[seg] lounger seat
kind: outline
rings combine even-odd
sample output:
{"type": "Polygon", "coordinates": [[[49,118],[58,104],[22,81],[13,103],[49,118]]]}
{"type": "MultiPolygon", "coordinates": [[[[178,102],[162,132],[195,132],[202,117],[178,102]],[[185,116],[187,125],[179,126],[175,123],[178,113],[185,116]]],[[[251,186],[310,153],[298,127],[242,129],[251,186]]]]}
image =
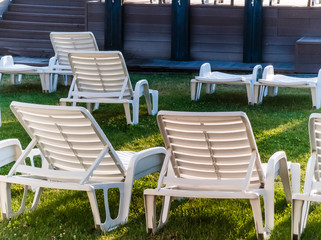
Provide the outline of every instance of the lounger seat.
{"type": "Polygon", "coordinates": [[[252,74],[230,74],[216,71],[211,73],[211,67],[209,63],[205,63],[201,66],[199,76],[197,76],[191,80],[191,100],[195,101],[199,100],[202,86],[202,82],[207,84],[206,91],[207,94],[212,94],[215,90],[216,84],[222,84],[241,85],[245,85],[247,90],[248,104],[253,104],[254,92],[254,84],[257,80],[261,73],[262,67],[261,65],[258,65],[253,68],[252,74]]]}
{"type": "Polygon", "coordinates": [[[295,77],[278,74],[274,74],[274,69],[272,65],[268,65],[270,66],[265,67],[263,71],[262,78],[258,80],[258,82],[254,84],[255,102],[256,104],[260,104],[263,102],[263,98],[267,93],[271,96],[277,96],[278,87],[304,88],[311,88],[312,102],[314,108],[319,109],[321,105],[321,72],[320,70],[317,77],[309,78],[295,77]]]}

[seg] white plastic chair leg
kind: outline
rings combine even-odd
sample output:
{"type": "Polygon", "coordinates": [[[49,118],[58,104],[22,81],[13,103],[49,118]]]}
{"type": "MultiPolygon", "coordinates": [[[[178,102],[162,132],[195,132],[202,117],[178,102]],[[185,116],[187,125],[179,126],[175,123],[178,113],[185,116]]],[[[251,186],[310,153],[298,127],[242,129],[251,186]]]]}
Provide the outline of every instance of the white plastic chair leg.
{"type": "MultiPolygon", "coordinates": [[[[125,103],[123,104],[124,106],[125,113],[127,124],[132,124],[131,119],[130,108],[129,103],[125,103]]],[[[138,119],[137,120],[138,122],[138,119]]]]}
{"type": "Polygon", "coordinates": [[[292,203],[292,235],[292,239],[297,240],[301,239],[300,238],[302,227],[301,229],[302,223],[302,209],[304,201],[302,200],[300,200],[294,199],[292,203]]]}
{"type": "Polygon", "coordinates": [[[0,185],[0,190],[1,196],[0,201],[2,218],[6,219],[13,218],[19,215],[23,212],[27,210],[31,211],[37,208],[38,204],[39,204],[40,196],[42,192],[42,188],[37,188],[33,201],[31,208],[27,209],[26,208],[26,202],[28,191],[28,187],[26,184],[24,187],[23,197],[22,198],[19,210],[15,213],[12,208],[11,187],[11,183],[1,182],[0,185]]]}
{"type": "Polygon", "coordinates": [[[253,86],[253,100],[254,104],[259,104],[258,102],[260,90],[260,85],[256,84],[253,86]]]}
{"type": "Polygon", "coordinates": [[[321,104],[321,87],[317,86],[318,87],[312,87],[311,89],[312,101],[313,107],[316,107],[314,108],[319,109],[321,104]]]}
{"type": "Polygon", "coordinates": [[[144,193],[145,214],[146,222],[146,232],[149,233],[155,233],[156,229],[156,196],[152,195],[145,195],[144,193]]]}
{"type": "Polygon", "coordinates": [[[152,110],[151,115],[156,115],[158,111],[158,100],[159,96],[158,95],[158,91],[156,90],[150,90],[152,97],[152,110]]]}
{"type": "Polygon", "coordinates": [[[191,97],[191,101],[195,101],[196,99],[196,86],[197,84],[195,79],[192,79],[190,82],[191,97]]]}
{"type": "Polygon", "coordinates": [[[103,188],[104,196],[104,203],[106,218],[104,222],[101,222],[100,214],[99,213],[99,209],[95,192],[95,190],[89,191],[87,193],[90,203],[94,219],[95,225],[95,226],[98,230],[99,228],[104,231],[110,231],[117,227],[120,224],[127,222],[128,217],[128,213],[130,201],[130,197],[126,196],[125,197],[124,184],[122,183],[115,183],[106,188],[103,188]],[[120,196],[119,209],[117,217],[113,219],[110,215],[108,197],[108,190],[112,188],[118,188],[120,193],[120,196]]]}
{"type": "Polygon", "coordinates": [[[202,85],[202,83],[200,82],[197,83],[196,94],[195,101],[199,100],[200,98],[201,91],[202,85]]]}
{"type": "Polygon", "coordinates": [[[255,225],[257,238],[260,239],[264,239],[264,234],[263,223],[261,211],[260,200],[259,198],[257,199],[250,199],[250,201],[252,208],[255,225]]]}
{"type": "Polygon", "coordinates": [[[254,95],[253,97],[254,93],[253,84],[246,84],[246,88],[247,92],[248,103],[249,105],[253,105],[253,101],[254,95]]]}
{"type": "Polygon", "coordinates": [[[94,106],[93,112],[94,111],[99,109],[99,103],[95,103],[94,106]]]}
{"type": "Polygon", "coordinates": [[[265,92],[267,87],[265,86],[260,86],[260,91],[258,100],[258,104],[262,104],[264,95],[265,92]]]}
{"type": "Polygon", "coordinates": [[[272,97],[277,96],[278,91],[278,87],[268,87],[268,95],[272,97]]]}
{"type": "Polygon", "coordinates": [[[215,91],[216,84],[208,83],[206,85],[206,93],[209,94],[213,94],[215,91]]]}
{"type": "Polygon", "coordinates": [[[39,73],[40,78],[41,82],[42,90],[44,92],[49,92],[49,94],[51,89],[50,86],[50,80],[51,76],[50,75],[52,74],[46,73],[39,73]]]}
{"type": "MultiPolygon", "coordinates": [[[[133,125],[138,124],[139,120],[139,99],[139,98],[135,100],[137,101],[133,101],[132,105],[133,117],[133,121],[132,123],[133,125]]],[[[126,118],[127,120],[127,115],[126,118]]],[[[127,122],[128,124],[128,119],[127,122]]]]}
{"type": "Polygon", "coordinates": [[[163,204],[161,213],[159,223],[157,229],[159,229],[164,225],[165,225],[168,220],[170,209],[171,201],[171,197],[169,196],[164,196],[163,199],[163,204]]]}
{"type": "Polygon", "coordinates": [[[12,85],[17,85],[21,84],[22,80],[22,74],[10,74],[10,77],[12,85]]]}

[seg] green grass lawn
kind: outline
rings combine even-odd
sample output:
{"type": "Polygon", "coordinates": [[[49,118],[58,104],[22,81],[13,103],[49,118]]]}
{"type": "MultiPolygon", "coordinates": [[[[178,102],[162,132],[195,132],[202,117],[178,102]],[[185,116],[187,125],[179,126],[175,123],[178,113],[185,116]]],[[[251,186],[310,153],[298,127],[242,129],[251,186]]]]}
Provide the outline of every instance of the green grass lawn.
{"type": "MultiPolygon", "coordinates": [[[[108,233],[104,233],[94,229],[94,223],[86,193],[82,192],[55,190],[44,190],[38,209],[33,212],[28,212],[14,219],[0,221],[0,239],[133,239],[256,239],[252,212],[249,200],[223,200],[201,199],[174,201],[172,205],[169,221],[165,227],[154,236],[146,235],[145,230],[145,222],[143,198],[143,191],[147,188],[153,188],[157,186],[158,173],[137,180],[134,185],[128,223],[108,233]]],[[[301,178],[304,179],[304,174],[310,151],[308,133],[308,119],[311,113],[318,111],[312,109],[311,92],[307,89],[280,89],[277,98],[266,97],[261,106],[251,106],[247,105],[245,86],[228,86],[218,85],[214,95],[207,95],[203,92],[199,102],[190,102],[190,81],[192,75],[180,74],[159,73],[155,74],[131,74],[133,84],[141,79],[148,79],[151,88],[159,90],[159,110],[197,111],[242,111],[246,112],[251,122],[262,161],[266,162],[273,153],[279,150],[285,150],[289,161],[301,163],[301,178]]],[[[146,104],[141,107],[139,120],[140,124],[135,126],[127,126],[122,105],[101,105],[99,109],[92,114],[113,145],[116,150],[133,150],[138,151],[150,147],[163,146],[163,142],[158,129],[155,116],[147,115],[146,104]]],[[[25,149],[30,139],[10,110],[9,105],[13,101],[58,105],[60,97],[66,97],[70,87],[59,85],[57,92],[49,94],[42,93],[39,79],[35,77],[25,76],[21,85],[10,85],[8,76],[5,76],[0,87],[0,94],[2,117],[2,125],[0,129],[0,139],[18,138],[25,149]]],[[[275,227],[270,239],[290,239],[291,226],[291,205],[286,203],[279,179],[276,184],[275,211],[275,227]]],[[[321,236],[321,208],[313,204],[306,230],[303,235],[303,239],[316,239],[321,236]]],[[[21,186],[13,186],[14,206],[17,210],[22,191],[21,186]]],[[[116,204],[117,200],[116,191],[110,200],[116,204]]],[[[3,167],[0,171],[3,175],[8,171],[9,167],[3,167]]],[[[117,207],[111,210],[115,215],[117,207]]],[[[159,209],[162,204],[158,201],[159,209]]],[[[99,202],[103,201],[100,195],[99,202]]]]}

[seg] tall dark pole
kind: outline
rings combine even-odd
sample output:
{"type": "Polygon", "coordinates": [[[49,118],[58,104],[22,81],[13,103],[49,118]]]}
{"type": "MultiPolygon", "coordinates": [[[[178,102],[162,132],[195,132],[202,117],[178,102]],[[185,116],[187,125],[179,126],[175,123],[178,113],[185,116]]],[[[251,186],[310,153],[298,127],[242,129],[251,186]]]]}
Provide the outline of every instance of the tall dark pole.
{"type": "Polygon", "coordinates": [[[244,19],[244,31],[243,54],[243,61],[251,63],[254,62],[262,62],[262,53],[263,27],[262,0],[245,0],[244,19]]]}
{"type": "Polygon", "coordinates": [[[189,29],[189,14],[190,0],[172,0],[172,19],[171,42],[171,56],[172,60],[181,61],[189,60],[189,40],[190,36],[189,29]]]}
{"type": "Polygon", "coordinates": [[[122,50],[123,48],[123,42],[122,33],[123,35],[122,26],[122,0],[105,0],[105,36],[104,49],[107,50],[122,50]]]}

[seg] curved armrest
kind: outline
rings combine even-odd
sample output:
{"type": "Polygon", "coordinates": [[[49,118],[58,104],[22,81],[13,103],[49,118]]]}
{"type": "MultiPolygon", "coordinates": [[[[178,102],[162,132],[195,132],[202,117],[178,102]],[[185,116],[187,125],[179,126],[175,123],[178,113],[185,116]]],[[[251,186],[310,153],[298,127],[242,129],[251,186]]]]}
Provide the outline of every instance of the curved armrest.
{"type": "Polygon", "coordinates": [[[317,83],[320,84],[321,84],[321,68],[318,73],[317,79],[317,83]]]}
{"type": "Polygon", "coordinates": [[[211,67],[209,63],[205,63],[201,65],[199,75],[201,77],[205,77],[209,75],[210,75],[211,71],[211,67]]]}
{"type": "Polygon", "coordinates": [[[263,71],[262,78],[262,79],[269,80],[273,80],[274,74],[274,67],[271,65],[269,65],[265,67],[263,71]]]}
{"type": "Polygon", "coordinates": [[[252,81],[253,83],[257,82],[258,79],[262,77],[262,66],[259,64],[257,65],[253,68],[252,75],[252,81]]]}
{"type": "Polygon", "coordinates": [[[149,94],[149,85],[147,80],[145,79],[141,79],[143,80],[140,80],[136,83],[134,93],[134,99],[140,98],[144,93],[149,94]]]}
{"type": "Polygon", "coordinates": [[[279,175],[281,178],[287,201],[290,202],[291,200],[291,191],[289,175],[288,170],[290,166],[291,163],[289,163],[288,164],[286,155],[284,151],[278,151],[271,156],[268,162],[267,168],[266,171],[266,183],[265,187],[266,191],[274,191],[274,179],[279,175]]]}
{"type": "Polygon", "coordinates": [[[306,169],[306,173],[304,187],[304,193],[311,193],[312,183],[314,179],[314,172],[316,157],[315,153],[309,158],[308,163],[306,169]]]}
{"type": "Polygon", "coordinates": [[[50,58],[49,60],[49,64],[48,65],[49,71],[53,69],[55,64],[56,64],[57,60],[57,55],[55,55],[55,56],[50,58]]]}
{"type": "Polygon", "coordinates": [[[134,154],[130,160],[127,172],[126,178],[126,182],[132,183],[132,181],[149,174],[160,170],[162,166],[165,156],[167,152],[164,147],[154,147],[144,150],[143,150],[134,154]],[[139,171],[139,166],[144,166],[145,171],[139,171]],[[146,170],[146,165],[149,166],[146,170]]]}

